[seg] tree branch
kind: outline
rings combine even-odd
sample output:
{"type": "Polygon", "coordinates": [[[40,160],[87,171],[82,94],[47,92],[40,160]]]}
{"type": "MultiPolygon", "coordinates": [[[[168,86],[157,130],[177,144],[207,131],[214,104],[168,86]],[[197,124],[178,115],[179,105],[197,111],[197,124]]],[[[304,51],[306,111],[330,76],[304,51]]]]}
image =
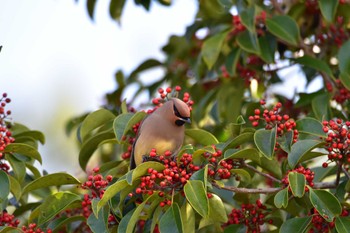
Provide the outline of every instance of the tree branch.
{"type": "Polygon", "coordinates": [[[212,185],[220,189],[222,189],[230,191],[237,193],[257,194],[267,194],[276,193],[283,189],[283,187],[277,188],[242,188],[231,186],[221,186],[217,184],[214,182],[212,182],[212,185]]]}
{"type": "Polygon", "coordinates": [[[257,173],[260,174],[260,175],[265,177],[278,183],[282,183],[280,182],[282,181],[268,174],[262,172],[258,170],[254,167],[248,164],[243,161],[241,162],[242,166],[243,166],[251,170],[252,170],[257,173]]]}
{"type": "Polygon", "coordinates": [[[316,182],[312,188],[317,189],[333,189],[337,187],[337,184],[334,182],[316,182]]]}

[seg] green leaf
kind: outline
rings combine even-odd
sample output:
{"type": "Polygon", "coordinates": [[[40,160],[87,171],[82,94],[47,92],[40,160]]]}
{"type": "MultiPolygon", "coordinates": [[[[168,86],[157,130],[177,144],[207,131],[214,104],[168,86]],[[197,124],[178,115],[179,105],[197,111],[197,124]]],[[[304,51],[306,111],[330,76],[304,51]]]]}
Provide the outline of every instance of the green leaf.
{"type": "Polygon", "coordinates": [[[224,229],[224,233],[244,233],[248,232],[248,230],[246,226],[242,224],[233,224],[228,226],[224,229]]]}
{"type": "Polygon", "coordinates": [[[250,173],[243,169],[231,169],[230,172],[233,173],[237,174],[239,176],[241,184],[243,181],[246,184],[250,184],[250,183],[252,179],[251,175],[250,174],[250,173]]]}
{"type": "Polygon", "coordinates": [[[72,216],[70,217],[64,216],[60,218],[55,219],[51,221],[50,222],[47,228],[47,229],[51,229],[54,232],[59,232],[59,230],[63,227],[75,222],[82,222],[86,221],[86,218],[83,216],[80,215],[76,216],[72,216]]]}
{"type": "Polygon", "coordinates": [[[333,77],[333,75],[332,71],[327,63],[320,59],[315,58],[308,55],[304,55],[303,57],[296,59],[296,63],[297,62],[302,65],[312,68],[320,72],[324,72],[326,74],[330,77],[333,77]]]}
{"type": "Polygon", "coordinates": [[[95,129],[103,125],[107,122],[110,121],[115,118],[115,115],[109,111],[105,109],[100,109],[96,111],[89,114],[84,120],[81,125],[80,132],[81,137],[82,141],[85,141],[86,140],[88,135],[95,129]]]}
{"type": "Polygon", "coordinates": [[[203,59],[207,66],[209,70],[212,69],[213,66],[217,60],[221,51],[221,49],[229,31],[228,30],[220,33],[218,33],[211,37],[205,40],[202,47],[202,55],[203,59]]]}
{"type": "Polygon", "coordinates": [[[13,170],[14,175],[16,179],[17,179],[19,183],[22,183],[26,175],[26,169],[25,162],[19,160],[12,154],[6,154],[5,158],[8,160],[13,170]]]}
{"type": "Polygon", "coordinates": [[[293,143],[293,138],[294,134],[292,130],[290,131],[288,131],[281,136],[279,137],[277,137],[277,141],[280,146],[285,152],[290,153],[291,147],[293,143]]]}
{"type": "Polygon", "coordinates": [[[171,207],[166,211],[162,217],[159,222],[159,228],[160,232],[166,232],[179,233],[183,232],[182,225],[182,221],[179,207],[177,203],[173,203],[171,207]]]}
{"type": "Polygon", "coordinates": [[[314,140],[301,140],[303,141],[298,141],[292,145],[291,149],[291,153],[288,156],[288,162],[291,168],[294,168],[299,162],[302,158],[304,156],[310,151],[316,147],[317,147],[323,144],[323,142],[314,140]]]}
{"type": "Polygon", "coordinates": [[[133,213],[129,221],[125,232],[128,233],[133,233],[134,231],[135,226],[140,217],[141,214],[144,208],[147,203],[152,203],[155,199],[160,198],[157,192],[155,192],[139,205],[137,207],[133,213]]]}
{"type": "Polygon", "coordinates": [[[337,10],[338,4],[339,3],[338,0],[331,0],[333,1],[325,0],[319,0],[318,3],[322,14],[325,19],[329,22],[333,22],[334,20],[335,15],[337,10]]]}
{"type": "Polygon", "coordinates": [[[209,203],[206,191],[203,182],[196,180],[188,180],[184,187],[184,189],[185,195],[187,199],[196,212],[200,214],[204,218],[208,216],[209,210],[209,203]]]}
{"type": "Polygon", "coordinates": [[[272,130],[268,130],[262,129],[256,131],[254,135],[254,141],[256,145],[259,150],[266,158],[271,159],[273,158],[275,145],[276,143],[276,128],[275,126],[272,130]]]}
{"type": "Polygon", "coordinates": [[[298,42],[300,38],[299,29],[297,24],[294,19],[289,16],[285,15],[277,15],[270,18],[266,19],[266,24],[267,28],[272,34],[281,39],[291,44],[292,45],[297,46],[298,42]]]}
{"type": "MultiPolygon", "coordinates": [[[[109,210],[108,206],[104,206],[103,211],[99,211],[98,215],[96,218],[95,214],[90,214],[90,215],[87,220],[87,223],[91,230],[95,233],[109,233],[108,226],[108,222],[109,210]]],[[[97,199],[93,199],[92,202],[92,206],[96,206],[97,199]]]]}
{"type": "Polygon", "coordinates": [[[311,202],[314,207],[319,213],[326,221],[331,222],[335,219],[334,218],[340,215],[342,211],[342,208],[337,198],[332,194],[328,191],[324,190],[314,190],[311,188],[309,188],[309,192],[310,196],[309,197],[311,202]]]}
{"type": "Polygon", "coordinates": [[[350,53],[349,55],[350,47],[350,40],[348,40],[341,46],[338,52],[338,59],[339,63],[340,77],[342,82],[347,89],[350,90],[350,53]]]}
{"type": "Polygon", "coordinates": [[[10,180],[7,174],[7,173],[2,170],[0,170],[0,191],[1,189],[0,196],[0,204],[1,204],[6,201],[10,192],[10,180]]]}
{"type": "Polygon", "coordinates": [[[290,172],[288,175],[289,183],[289,187],[290,187],[292,192],[295,197],[301,197],[304,195],[305,191],[306,180],[305,175],[295,172],[290,172]]]}
{"type": "Polygon", "coordinates": [[[193,139],[198,143],[204,145],[213,145],[218,143],[219,142],[214,135],[207,131],[200,129],[186,129],[185,132],[185,134],[193,139]]]}
{"type": "Polygon", "coordinates": [[[69,192],[59,192],[47,197],[43,203],[39,206],[40,210],[39,214],[38,223],[39,225],[43,224],[47,222],[58,214],[62,211],[66,209],[71,204],[77,201],[81,201],[81,199],[79,195],[69,192]]]}
{"type": "Polygon", "coordinates": [[[142,112],[138,112],[134,114],[133,113],[129,113],[123,114],[118,115],[113,124],[114,131],[116,138],[120,144],[122,141],[122,139],[132,127],[134,125],[139,122],[143,120],[147,114],[148,113],[142,112]]]}
{"type": "Polygon", "coordinates": [[[41,141],[39,142],[42,144],[46,143],[45,142],[45,137],[43,133],[39,131],[31,130],[27,130],[29,131],[25,131],[18,133],[12,135],[16,140],[23,137],[29,137],[35,140],[41,141]]]}
{"type": "MultiPolygon", "coordinates": [[[[0,227],[0,233],[23,233],[23,231],[22,231],[18,228],[6,226],[7,227],[0,227]]],[[[1,50],[1,46],[0,48],[1,50]]]]}
{"type": "Polygon", "coordinates": [[[209,201],[209,218],[214,221],[217,222],[226,223],[228,220],[224,204],[220,197],[215,194],[212,194],[212,197],[208,199],[209,201]]]}
{"type": "Polygon", "coordinates": [[[250,132],[244,132],[246,133],[242,133],[236,137],[232,139],[227,141],[224,145],[222,150],[224,153],[227,149],[232,148],[236,148],[238,146],[248,142],[253,142],[254,138],[254,133],[250,132]]]}
{"type": "Polygon", "coordinates": [[[265,36],[262,36],[258,38],[259,45],[260,49],[260,57],[267,63],[274,63],[275,59],[275,52],[277,45],[275,37],[270,34],[266,34],[265,36]]]}
{"type": "Polygon", "coordinates": [[[255,6],[253,5],[249,7],[238,13],[240,13],[240,18],[242,23],[248,30],[252,32],[255,31],[255,6]]]}
{"type": "Polygon", "coordinates": [[[331,114],[329,104],[330,98],[328,94],[327,93],[323,93],[325,94],[317,95],[312,101],[312,109],[317,119],[321,121],[326,120],[330,120],[331,118],[331,114]]]}
{"type": "Polygon", "coordinates": [[[323,131],[323,127],[321,123],[317,120],[313,118],[307,117],[300,119],[297,121],[296,122],[296,127],[299,133],[304,133],[313,135],[321,137],[326,137],[326,133],[323,131]]]}
{"type": "Polygon", "coordinates": [[[181,210],[181,217],[183,224],[183,232],[187,233],[194,232],[195,232],[195,213],[191,205],[187,202],[185,202],[182,206],[180,212],[181,210]]]}
{"type": "Polygon", "coordinates": [[[122,179],[115,182],[115,183],[111,185],[106,189],[102,198],[97,205],[97,211],[98,213],[100,209],[107,204],[107,202],[111,199],[119,192],[124,189],[129,185],[125,179],[122,179]]]}
{"type": "Polygon", "coordinates": [[[312,219],[312,216],[307,216],[309,217],[305,217],[297,218],[299,217],[293,218],[292,218],[284,222],[283,223],[279,231],[281,233],[305,233],[312,219]]]}
{"type": "Polygon", "coordinates": [[[274,199],[274,203],[277,208],[283,208],[281,207],[286,208],[288,205],[288,187],[286,188],[281,190],[275,195],[274,199]]]}
{"type": "Polygon", "coordinates": [[[72,184],[80,184],[80,181],[78,180],[74,177],[69,174],[61,172],[59,173],[54,173],[43,176],[27,184],[24,188],[22,194],[26,193],[31,191],[34,190],[46,187],[54,186],[58,186],[72,184]]]}
{"type": "Polygon", "coordinates": [[[231,52],[228,55],[226,59],[225,65],[228,73],[231,75],[229,76],[236,76],[237,64],[238,61],[241,53],[241,49],[238,47],[234,48],[233,48],[231,52]]]}
{"type": "MultiPolygon", "coordinates": [[[[13,194],[17,201],[19,201],[22,194],[21,195],[22,190],[21,186],[17,179],[10,175],[8,175],[8,176],[10,183],[10,190],[12,194],[13,194]]],[[[0,187],[2,184],[1,182],[0,187]]]]}
{"type": "Polygon", "coordinates": [[[207,188],[207,183],[208,179],[207,181],[208,171],[208,163],[205,167],[193,173],[191,177],[190,176],[190,180],[198,180],[203,182],[205,188],[206,186],[207,188]]]}
{"type": "Polygon", "coordinates": [[[260,159],[259,152],[254,148],[249,148],[245,149],[228,149],[224,154],[224,159],[249,159],[255,162],[260,163],[260,159]]]}
{"type": "Polygon", "coordinates": [[[16,153],[35,159],[41,164],[42,164],[42,159],[39,152],[33,147],[26,144],[20,143],[12,143],[8,145],[5,148],[4,152],[11,153],[16,153]]]}
{"type": "Polygon", "coordinates": [[[81,148],[79,155],[79,162],[80,166],[84,171],[86,168],[87,164],[89,161],[91,157],[100,144],[102,142],[109,139],[113,139],[115,136],[113,132],[100,132],[95,135],[87,140],[88,141],[84,142],[81,148]]]}
{"type": "Polygon", "coordinates": [[[350,233],[350,219],[347,215],[347,217],[337,217],[335,221],[335,227],[337,231],[337,232],[346,233],[350,233]]]}
{"type": "Polygon", "coordinates": [[[87,0],[87,6],[88,14],[91,20],[95,19],[94,18],[94,13],[96,2],[96,0],[87,0]]]}
{"type": "Polygon", "coordinates": [[[137,179],[142,176],[146,175],[149,168],[151,168],[158,171],[158,172],[164,170],[165,168],[165,167],[162,163],[151,161],[146,162],[142,163],[135,168],[132,172],[132,179],[130,180],[127,179],[127,180],[130,185],[137,179]]]}
{"type": "Polygon", "coordinates": [[[260,49],[256,33],[253,33],[249,31],[240,32],[236,39],[236,41],[241,48],[246,51],[250,53],[253,53],[259,55],[260,53],[260,49]]]}
{"type": "Polygon", "coordinates": [[[155,59],[148,59],[142,63],[134,70],[132,72],[129,76],[130,77],[126,80],[127,84],[129,84],[136,81],[135,80],[135,79],[139,73],[145,71],[149,69],[155,68],[162,65],[163,64],[159,61],[155,59]]]}
{"type": "Polygon", "coordinates": [[[120,20],[122,13],[126,0],[111,0],[110,3],[109,8],[110,16],[115,20],[119,22],[120,22],[120,20]]]}

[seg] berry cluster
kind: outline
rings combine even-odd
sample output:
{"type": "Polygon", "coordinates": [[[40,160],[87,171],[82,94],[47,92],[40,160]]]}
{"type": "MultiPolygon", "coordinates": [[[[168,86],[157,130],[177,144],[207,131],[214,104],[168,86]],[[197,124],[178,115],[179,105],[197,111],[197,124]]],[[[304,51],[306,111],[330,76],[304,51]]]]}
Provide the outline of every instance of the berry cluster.
{"type": "MultiPolygon", "coordinates": [[[[310,228],[309,233],[315,233],[330,232],[335,226],[335,221],[331,222],[326,221],[319,213],[315,208],[310,211],[312,212],[308,214],[311,215],[312,215],[311,230],[310,228]]],[[[349,216],[349,212],[345,209],[344,208],[340,216],[349,216]]]]}
{"type": "Polygon", "coordinates": [[[260,200],[257,200],[255,204],[243,204],[241,205],[241,209],[232,209],[231,213],[228,216],[228,222],[223,226],[225,227],[234,224],[243,224],[247,226],[247,232],[257,233],[261,232],[260,227],[262,225],[266,222],[272,224],[272,220],[267,220],[266,217],[267,213],[266,209],[267,209],[265,205],[262,204],[260,200]]]}
{"type": "MultiPolygon", "coordinates": [[[[326,143],[325,147],[328,152],[328,159],[331,161],[338,161],[345,164],[350,164],[350,131],[349,129],[350,125],[350,121],[344,121],[340,119],[335,119],[337,120],[323,121],[323,131],[328,135],[325,139],[326,143]]],[[[323,167],[327,167],[328,165],[327,163],[323,163],[323,167]]]]}
{"type": "Polygon", "coordinates": [[[327,23],[322,23],[322,31],[321,33],[317,35],[317,40],[318,44],[322,45],[327,43],[331,45],[336,44],[339,49],[344,42],[348,40],[349,36],[349,33],[346,27],[347,24],[342,16],[338,16],[335,23],[330,25],[325,24],[327,23]]]}
{"type": "Polygon", "coordinates": [[[51,229],[47,229],[47,231],[45,231],[39,228],[37,228],[37,224],[35,223],[31,223],[27,226],[22,226],[22,232],[27,233],[52,233],[52,230],[51,229]]]}
{"type": "MultiPolygon", "coordinates": [[[[158,107],[162,106],[163,103],[167,101],[167,99],[169,96],[170,94],[170,97],[178,97],[179,93],[180,92],[182,88],[180,86],[176,86],[174,92],[173,89],[174,88],[168,87],[164,90],[163,88],[159,88],[158,91],[160,97],[156,98],[153,99],[152,102],[155,106],[155,108],[148,110],[147,113],[149,114],[155,111],[158,107]]],[[[186,91],[183,95],[182,101],[186,103],[189,107],[191,111],[192,109],[192,105],[194,104],[194,100],[190,100],[190,94],[187,92],[186,91]]]]}
{"type": "MultiPolygon", "coordinates": [[[[141,177],[141,182],[135,190],[136,194],[141,194],[152,195],[155,191],[159,191],[158,196],[165,198],[161,203],[160,201],[160,206],[171,205],[172,203],[169,197],[172,195],[173,190],[183,190],[183,187],[195,171],[199,170],[201,168],[192,164],[192,155],[185,153],[182,156],[178,165],[171,157],[172,153],[168,151],[161,155],[158,155],[155,149],[152,149],[149,155],[150,159],[155,159],[164,164],[165,168],[163,171],[158,171],[152,168],[149,168],[146,175],[141,177]]],[[[132,197],[134,194],[130,192],[129,196],[132,197]]]]}
{"type": "MultiPolygon", "coordinates": [[[[82,188],[90,191],[90,193],[88,194],[84,194],[84,197],[82,203],[81,214],[86,218],[88,218],[92,212],[91,201],[92,199],[97,198],[102,198],[106,188],[113,178],[111,175],[107,175],[105,180],[101,174],[98,174],[100,170],[97,166],[93,171],[94,175],[90,175],[88,176],[88,180],[82,184],[82,188]]],[[[114,216],[109,216],[109,223],[113,221],[114,221],[114,216]]]]}
{"type": "MultiPolygon", "coordinates": [[[[250,116],[249,119],[252,123],[253,126],[256,127],[259,125],[259,120],[263,120],[265,123],[265,129],[271,129],[277,126],[277,136],[282,136],[285,132],[289,131],[293,131],[293,143],[297,142],[298,136],[298,131],[296,128],[296,122],[292,119],[291,119],[289,115],[285,114],[284,115],[280,114],[280,112],[282,105],[279,101],[272,109],[273,110],[268,110],[265,106],[261,118],[261,110],[256,108],[254,112],[255,116],[250,116]]],[[[263,100],[261,100],[260,103],[263,106],[267,103],[263,100]]]]}
{"type": "MultiPolygon", "coordinates": [[[[6,105],[11,102],[11,99],[7,97],[7,93],[3,93],[1,98],[0,99],[0,160],[3,156],[3,152],[8,144],[14,142],[14,138],[10,136],[12,136],[11,130],[10,132],[9,130],[10,126],[6,121],[10,114],[11,116],[11,112],[10,110],[6,110],[6,105]]],[[[7,169],[3,169],[1,170],[5,170],[7,169]]]]}
{"type": "MultiPolygon", "coordinates": [[[[286,188],[289,184],[288,174],[291,172],[296,172],[304,175],[307,182],[310,187],[313,187],[314,185],[314,181],[313,183],[315,173],[308,168],[303,168],[305,167],[301,166],[297,168],[292,170],[289,170],[285,176],[282,180],[282,182],[286,188]]],[[[305,191],[308,192],[309,190],[307,186],[305,186],[305,191]]]]}
{"type": "MultiPolygon", "coordinates": [[[[255,17],[255,22],[256,30],[258,35],[262,35],[266,32],[265,31],[266,12],[262,11],[260,14],[255,17]]],[[[242,24],[241,19],[239,15],[233,15],[232,18],[233,31],[231,33],[232,35],[236,35],[246,30],[246,27],[242,24]]]]}
{"type": "Polygon", "coordinates": [[[0,226],[2,226],[17,227],[19,225],[20,221],[17,219],[15,219],[15,216],[10,214],[9,215],[5,209],[0,215],[0,226]]]}
{"type": "MultiPolygon", "coordinates": [[[[350,99],[350,91],[344,87],[344,86],[338,78],[335,82],[335,89],[334,95],[332,99],[336,101],[337,103],[342,104],[346,101],[350,99]]],[[[333,87],[331,83],[329,82],[326,83],[326,88],[330,93],[333,92],[333,87]]]]}
{"type": "Polygon", "coordinates": [[[240,163],[231,159],[224,160],[220,160],[222,159],[222,151],[218,149],[213,145],[213,147],[215,151],[216,152],[212,153],[207,152],[203,154],[204,158],[208,161],[209,166],[208,169],[208,176],[216,180],[224,179],[228,179],[232,176],[236,176],[236,180],[240,178],[236,175],[237,174],[231,173],[231,169],[234,167],[240,166],[240,163]]]}

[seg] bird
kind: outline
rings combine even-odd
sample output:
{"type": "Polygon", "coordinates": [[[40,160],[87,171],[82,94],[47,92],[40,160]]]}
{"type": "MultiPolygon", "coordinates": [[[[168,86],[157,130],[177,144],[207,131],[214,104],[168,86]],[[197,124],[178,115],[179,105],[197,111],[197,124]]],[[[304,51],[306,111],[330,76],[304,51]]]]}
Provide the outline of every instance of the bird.
{"type": "Polygon", "coordinates": [[[191,124],[190,115],[190,108],[186,103],[179,99],[174,97],[175,98],[171,98],[149,115],[142,121],[132,148],[130,164],[130,170],[135,168],[144,161],[146,155],[150,153],[152,149],[156,150],[157,154],[163,154],[167,151],[172,152],[172,157],[176,156],[180,149],[183,143],[185,134],[185,123],[191,124]]]}

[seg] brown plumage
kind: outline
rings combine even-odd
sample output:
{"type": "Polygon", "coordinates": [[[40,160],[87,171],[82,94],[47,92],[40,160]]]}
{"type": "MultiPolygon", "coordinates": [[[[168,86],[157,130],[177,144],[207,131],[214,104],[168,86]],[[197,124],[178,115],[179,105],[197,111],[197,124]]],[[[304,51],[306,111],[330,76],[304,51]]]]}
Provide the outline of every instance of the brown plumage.
{"type": "Polygon", "coordinates": [[[138,165],[143,162],[143,156],[149,154],[152,149],[156,149],[157,154],[162,154],[167,150],[171,151],[174,157],[178,153],[183,143],[184,137],[184,123],[190,123],[190,110],[186,103],[177,98],[171,98],[165,103],[151,114],[144,119],[139,129],[138,134],[133,147],[130,163],[130,169],[134,169],[138,165]]]}

